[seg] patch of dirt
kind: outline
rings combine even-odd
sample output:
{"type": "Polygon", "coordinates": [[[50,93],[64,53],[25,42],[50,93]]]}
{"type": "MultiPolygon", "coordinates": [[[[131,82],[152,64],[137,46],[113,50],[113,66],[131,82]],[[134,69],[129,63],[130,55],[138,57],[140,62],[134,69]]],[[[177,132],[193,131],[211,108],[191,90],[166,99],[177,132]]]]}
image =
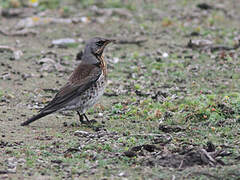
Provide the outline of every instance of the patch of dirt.
{"type": "Polygon", "coordinates": [[[212,148],[213,144],[212,143],[208,143],[208,147],[206,149],[202,148],[192,148],[187,151],[186,150],[178,152],[172,152],[166,151],[163,147],[159,148],[158,148],[154,145],[149,145],[149,144],[138,146],[136,146],[132,148],[128,151],[124,152],[124,155],[131,158],[134,157],[138,157],[140,158],[136,160],[140,160],[141,164],[147,166],[159,166],[177,168],[179,169],[184,168],[196,166],[207,166],[226,165],[221,159],[226,156],[230,156],[232,154],[231,153],[224,150],[215,150],[215,148],[212,148]]]}

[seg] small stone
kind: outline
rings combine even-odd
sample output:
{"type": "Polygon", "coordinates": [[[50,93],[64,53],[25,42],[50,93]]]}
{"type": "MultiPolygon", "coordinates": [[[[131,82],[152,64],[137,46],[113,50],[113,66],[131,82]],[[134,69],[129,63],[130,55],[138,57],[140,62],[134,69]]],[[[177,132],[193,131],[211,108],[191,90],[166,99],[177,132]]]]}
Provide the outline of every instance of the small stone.
{"type": "Polygon", "coordinates": [[[85,137],[89,135],[89,133],[85,131],[80,131],[78,130],[74,132],[74,135],[78,136],[82,136],[85,137]]]}
{"type": "Polygon", "coordinates": [[[20,158],[17,162],[20,164],[23,164],[27,161],[23,158],[20,158]]]}
{"type": "Polygon", "coordinates": [[[54,40],[52,41],[52,45],[57,46],[64,46],[70,44],[76,43],[76,40],[75,39],[67,38],[63,38],[65,39],[60,39],[54,40]]]}
{"type": "Polygon", "coordinates": [[[114,57],[112,61],[115,65],[117,63],[119,62],[119,58],[118,57],[114,57]]]}
{"type": "Polygon", "coordinates": [[[82,17],[80,18],[81,22],[86,23],[90,22],[89,18],[84,16],[85,17],[82,17]]]}
{"type": "Polygon", "coordinates": [[[16,173],[16,171],[17,167],[15,166],[14,168],[10,168],[7,170],[9,174],[10,173],[16,173]]]}
{"type": "MultiPolygon", "coordinates": [[[[0,175],[0,179],[9,179],[9,178],[8,174],[5,174],[1,176],[0,175]]],[[[6,172],[7,172],[7,171],[6,170],[6,172]]]]}
{"type": "Polygon", "coordinates": [[[38,63],[41,64],[47,63],[50,64],[55,64],[55,61],[53,59],[47,58],[43,58],[39,60],[38,63]]]}
{"type": "Polygon", "coordinates": [[[103,117],[103,113],[98,113],[98,117],[102,118],[103,117]]]}
{"type": "Polygon", "coordinates": [[[121,172],[117,175],[121,177],[126,176],[125,172],[121,172]]]}
{"type": "MultiPolygon", "coordinates": [[[[5,170],[0,170],[0,174],[6,174],[9,173],[5,170]]],[[[1,177],[3,177],[2,175],[1,177]]],[[[1,178],[0,177],[0,179],[1,179],[1,178]]]]}
{"type": "Polygon", "coordinates": [[[20,59],[23,54],[24,53],[20,50],[16,50],[18,51],[14,51],[14,59],[16,59],[16,60],[20,59]]]}
{"type": "Polygon", "coordinates": [[[162,55],[163,58],[167,58],[169,56],[168,53],[164,52],[162,55]]]}

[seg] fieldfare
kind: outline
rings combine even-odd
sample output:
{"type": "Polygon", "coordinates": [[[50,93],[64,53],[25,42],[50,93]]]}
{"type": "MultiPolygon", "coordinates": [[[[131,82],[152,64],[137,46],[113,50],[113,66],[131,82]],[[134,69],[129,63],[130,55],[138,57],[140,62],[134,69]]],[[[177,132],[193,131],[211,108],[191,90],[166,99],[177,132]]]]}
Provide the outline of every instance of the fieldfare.
{"type": "Polygon", "coordinates": [[[21,124],[21,126],[27,125],[49,114],[61,111],[70,110],[74,110],[78,112],[80,122],[83,123],[84,118],[89,121],[85,113],[91,107],[92,107],[103,94],[106,84],[107,76],[106,63],[103,57],[103,51],[107,44],[114,41],[114,40],[96,37],[87,42],[83,53],[81,57],[81,62],[73,72],[68,81],[59,91],[55,96],[51,102],[42,109],[41,109],[39,113],[21,124]]]}

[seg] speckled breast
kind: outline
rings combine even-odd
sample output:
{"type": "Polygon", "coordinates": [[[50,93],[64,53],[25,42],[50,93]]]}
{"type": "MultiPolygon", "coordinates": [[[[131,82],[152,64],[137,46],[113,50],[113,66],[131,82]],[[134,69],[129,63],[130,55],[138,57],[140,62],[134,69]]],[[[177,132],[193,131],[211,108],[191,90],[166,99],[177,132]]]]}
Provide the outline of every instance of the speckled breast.
{"type": "Polygon", "coordinates": [[[103,95],[106,84],[106,80],[103,74],[102,74],[97,81],[77,98],[73,99],[69,104],[64,110],[76,110],[80,112],[80,114],[83,114],[97,102],[102,95],[103,95]]]}

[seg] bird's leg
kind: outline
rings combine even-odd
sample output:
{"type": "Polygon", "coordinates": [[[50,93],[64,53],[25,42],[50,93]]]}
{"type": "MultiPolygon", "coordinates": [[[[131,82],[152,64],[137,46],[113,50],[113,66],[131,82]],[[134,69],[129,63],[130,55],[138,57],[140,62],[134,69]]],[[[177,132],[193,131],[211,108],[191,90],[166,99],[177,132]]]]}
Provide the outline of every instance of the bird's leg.
{"type": "Polygon", "coordinates": [[[84,123],[84,115],[81,115],[79,111],[77,111],[78,115],[79,115],[79,119],[81,123],[84,123]]]}
{"type": "Polygon", "coordinates": [[[87,114],[83,114],[83,115],[87,121],[87,123],[96,123],[98,121],[94,120],[89,120],[87,116],[85,115],[87,114]]]}
{"type": "Polygon", "coordinates": [[[90,122],[87,116],[85,115],[87,114],[83,114],[83,115],[87,121],[88,122],[90,122]]]}

